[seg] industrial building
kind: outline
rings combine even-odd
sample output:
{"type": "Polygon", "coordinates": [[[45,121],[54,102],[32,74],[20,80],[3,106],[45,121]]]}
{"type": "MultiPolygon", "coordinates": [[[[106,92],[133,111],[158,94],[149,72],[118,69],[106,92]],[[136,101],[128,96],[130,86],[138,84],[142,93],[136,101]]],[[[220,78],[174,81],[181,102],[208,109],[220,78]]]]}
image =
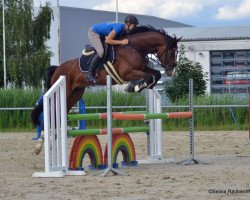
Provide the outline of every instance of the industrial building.
{"type": "Polygon", "coordinates": [[[249,93],[250,89],[250,26],[230,26],[226,27],[193,27],[171,28],[166,28],[169,34],[176,34],[176,36],[183,37],[180,43],[185,46],[186,55],[191,61],[198,62],[202,65],[204,73],[207,73],[208,77],[208,85],[207,89],[208,93],[249,93]]]}

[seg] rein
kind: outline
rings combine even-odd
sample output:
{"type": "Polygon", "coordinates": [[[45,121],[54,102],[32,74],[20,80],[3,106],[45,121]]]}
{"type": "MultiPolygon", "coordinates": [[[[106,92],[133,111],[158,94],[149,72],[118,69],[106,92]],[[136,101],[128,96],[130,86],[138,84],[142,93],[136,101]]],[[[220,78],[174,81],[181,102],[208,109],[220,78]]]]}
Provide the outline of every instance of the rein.
{"type": "MultiPolygon", "coordinates": [[[[155,62],[158,66],[160,66],[164,68],[165,66],[160,63],[159,60],[160,59],[155,59],[151,57],[147,56],[148,59],[155,62]]],[[[156,54],[152,54],[155,55],[156,57],[156,54]]]]}
{"type": "Polygon", "coordinates": [[[131,43],[130,41],[127,46],[130,46],[132,48],[143,57],[145,57],[145,53],[139,49],[136,45],[131,43]]]}
{"type": "MultiPolygon", "coordinates": [[[[144,55],[146,54],[142,51],[135,45],[130,42],[128,43],[130,44],[126,45],[126,47],[130,47],[135,51],[142,56],[145,61],[148,62],[150,60],[154,61],[157,65],[167,69],[167,65],[161,64],[159,60],[164,54],[165,53],[167,52],[167,44],[165,49],[162,53],[159,57],[158,57],[156,53],[151,53],[156,56],[155,57],[159,58],[157,59],[155,59],[151,57],[147,56],[149,55],[144,55]]],[[[165,57],[167,57],[167,54],[165,54],[165,57]]],[[[166,58],[165,59],[166,61],[166,58]]]]}
{"type": "Polygon", "coordinates": [[[148,58],[147,60],[148,56],[146,55],[144,55],[146,54],[142,51],[135,45],[130,42],[124,47],[130,47],[140,55],[141,55],[142,58],[146,61],[148,61],[148,58]]]}

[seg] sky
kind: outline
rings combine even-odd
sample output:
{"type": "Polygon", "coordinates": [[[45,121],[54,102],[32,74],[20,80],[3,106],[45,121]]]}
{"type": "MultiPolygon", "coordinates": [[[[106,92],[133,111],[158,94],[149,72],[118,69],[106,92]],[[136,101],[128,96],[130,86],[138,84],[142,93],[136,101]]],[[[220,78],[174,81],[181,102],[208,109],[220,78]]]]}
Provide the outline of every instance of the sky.
{"type": "MultiPolygon", "coordinates": [[[[54,6],[59,1],[59,4],[62,6],[74,7],[110,11],[116,11],[116,1],[118,1],[118,12],[122,12],[136,14],[149,15],[179,22],[191,25],[200,27],[225,26],[250,25],[250,0],[49,0],[54,6]]],[[[34,5],[38,7],[41,3],[43,4],[46,0],[34,0],[34,5]]]]}

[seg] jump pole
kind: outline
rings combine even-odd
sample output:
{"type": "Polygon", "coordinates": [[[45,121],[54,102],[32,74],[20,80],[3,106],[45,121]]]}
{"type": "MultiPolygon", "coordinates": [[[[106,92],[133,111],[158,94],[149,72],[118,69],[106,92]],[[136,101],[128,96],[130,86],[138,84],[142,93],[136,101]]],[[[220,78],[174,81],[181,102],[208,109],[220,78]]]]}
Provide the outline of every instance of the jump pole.
{"type": "MultiPolygon", "coordinates": [[[[250,141],[250,92],[248,95],[248,121],[249,125],[248,123],[249,127],[247,128],[249,128],[248,133],[249,135],[248,136],[250,141]]],[[[250,142],[248,143],[249,145],[250,143],[250,142]]]]}
{"type": "Polygon", "coordinates": [[[194,120],[193,97],[193,79],[189,79],[189,111],[192,112],[192,116],[193,117],[189,118],[189,130],[190,142],[189,140],[190,153],[189,158],[186,159],[182,161],[177,162],[176,164],[182,164],[182,163],[186,165],[192,164],[192,163],[196,164],[200,163],[203,164],[207,164],[195,158],[194,153],[194,120]]]}
{"type": "Polygon", "coordinates": [[[107,134],[108,152],[108,168],[104,170],[101,172],[101,176],[107,176],[110,172],[114,174],[115,175],[129,175],[117,169],[113,168],[112,157],[112,80],[110,75],[107,75],[106,81],[107,85],[107,134]]]}
{"type": "Polygon", "coordinates": [[[248,95],[248,137],[249,141],[246,143],[242,145],[241,146],[241,147],[245,147],[249,145],[250,145],[250,92],[248,95]]]}
{"type": "MultiPolygon", "coordinates": [[[[145,120],[160,119],[173,118],[187,118],[192,117],[192,113],[190,112],[180,112],[160,113],[140,113],[120,112],[113,112],[112,115],[113,120],[145,120]]],[[[90,120],[103,119],[107,119],[107,113],[96,113],[92,114],[74,114],[68,115],[68,120],[70,121],[83,120],[90,120]]],[[[158,129],[159,131],[160,133],[162,129],[158,129]]]]}

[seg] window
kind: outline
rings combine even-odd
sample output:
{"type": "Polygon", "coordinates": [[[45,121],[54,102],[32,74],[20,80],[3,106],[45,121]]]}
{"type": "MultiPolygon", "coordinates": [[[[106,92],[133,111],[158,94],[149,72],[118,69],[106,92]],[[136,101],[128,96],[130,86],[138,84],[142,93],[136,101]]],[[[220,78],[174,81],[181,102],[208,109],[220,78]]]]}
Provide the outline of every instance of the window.
{"type": "Polygon", "coordinates": [[[245,60],[239,60],[235,61],[235,67],[240,68],[248,67],[247,66],[247,61],[245,60]]]}
{"type": "Polygon", "coordinates": [[[233,51],[214,51],[210,52],[211,64],[211,85],[212,93],[246,93],[250,92],[250,50],[237,50],[233,51]]]}
{"type": "Polygon", "coordinates": [[[211,54],[211,58],[214,59],[219,59],[223,57],[223,56],[222,52],[212,52],[211,54]]]}
{"type": "Polygon", "coordinates": [[[245,60],[246,56],[246,51],[235,51],[235,59],[239,59],[237,58],[241,59],[244,58],[245,60]]]}
{"type": "Polygon", "coordinates": [[[233,59],[234,57],[234,52],[232,51],[225,51],[223,54],[223,59],[233,59]]]}

